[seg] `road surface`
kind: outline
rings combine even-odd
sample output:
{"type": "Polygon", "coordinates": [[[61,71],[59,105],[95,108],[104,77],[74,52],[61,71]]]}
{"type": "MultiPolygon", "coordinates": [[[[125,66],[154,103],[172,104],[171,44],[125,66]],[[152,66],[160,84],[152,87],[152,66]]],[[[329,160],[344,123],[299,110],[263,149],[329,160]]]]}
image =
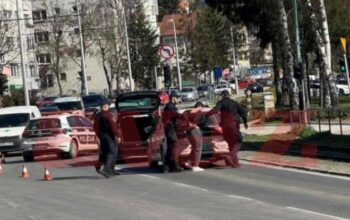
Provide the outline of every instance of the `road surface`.
{"type": "Polygon", "coordinates": [[[26,164],[30,175],[30,179],[23,179],[19,178],[24,163],[21,157],[8,158],[3,167],[3,173],[0,177],[0,219],[20,219],[41,220],[68,219],[72,220],[85,219],[200,219],[303,219],[345,219],[350,218],[350,179],[345,177],[336,177],[278,168],[265,167],[251,164],[245,164],[239,169],[234,169],[219,167],[208,168],[203,172],[197,173],[189,172],[161,174],[148,169],[141,164],[119,165],[122,175],[107,179],[103,178],[90,166],[97,156],[87,156],[74,160],[60,161],[56,159],[26,164]],[[50,172],[54,179],[49,182],[42,181],[45,166],[50,166],[50,172]]]}

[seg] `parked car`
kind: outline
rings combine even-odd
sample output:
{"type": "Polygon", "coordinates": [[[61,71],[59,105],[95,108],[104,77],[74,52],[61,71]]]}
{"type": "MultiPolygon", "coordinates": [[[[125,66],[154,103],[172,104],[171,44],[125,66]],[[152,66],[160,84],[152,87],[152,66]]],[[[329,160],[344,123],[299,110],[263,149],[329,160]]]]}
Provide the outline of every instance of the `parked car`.
{"type": "Polygon", "coordinates": [[[251,91],[253,93],[262,93],[264,91],[263,86],[263,85],[257,82],[255,83],[253,83],[248,86],[245,90],[246,91],[251,91]]]}
{"type": "Polygon", "coordinates": [[[58,107],[56,108],[60,110],[57,112],[53,112],[47,113],[44,115],[49,115],[66,113],[77,114],[83,116],[85,116],[85,110],[83,102],[81,98],[79,97],[62,97],[55,99],[52,103],[52,108],[53,106],[58,107]]]}
{"type": "Polygon", "coordinates": [[[57,98],[59,97],[57,96],[49,96],[45,97],[41,100],[37,101],[36,105],[39,107],[43,107],[41,106],[45,103],[50,103],[56,99],[57,98]]]}
{"type": "MultiPolygon", "coordinates": [[[[219,114],[214,114],[208,117],[205,117],[199,125],[200,129],[203,136],[202,155],[201,159],[208,161],[212,163],[217,161],[223,159],[228,156],[229,152],[229,147],[227,143],[223,138],[222,132],[222,128],[220,126],[220,118],[219,114]]],[[[187,162],[191,151],[191,145],[186,135],[183,130],[178,130],[178,135],[179,139],[178,143],[180,155],[181,162],[187,162]]],[[[185,127],[187,122],[180,118],[177,118],[177,126],[181,128],[181,127],[185,127]]],[[[201,111],[204,113],[206,113],[212,109],[206,108],[201,111]]],[[[179,113],[183,113],[191,110],[180,110],[179,113]]]]}
{"type": "Polygon", "coordinates": [[[349,95],[350,93],[348,84],[347,80],[340,80],[336,82],[336,85],[338,94],[343,95],[349,95]]]}
{"type": "Polygon", "coordinates": [[[239,80],[238,85],[239,83],[239,88],[241,89],[245,89],[251,84],[255,82],[255,81],[254,79],[250,79],[248,80],[239,80]]]}
{"type": "Polygon", "coordinates": [[[91,94],[93,95],[88,95],[82,96],[83,103],[85,108],[85,116],[91,119],[93,114],[95,113],[98,107],[100,107],[100,105],[101,101],[106,100],[108,99],[105,96],[96,94],[91,94]]]}
{"type": "Polygon", "coordinates": [[[163,124],[161,118],[160,99],[157,91],[140,91],[138,92],[132,92],[121,94],[117,97],[115,105],[118,112],[117,126],[121,141],[118,145],[120,158],[127,162],[138,156],[146,156],[150,167],[157,167],[164,171],[164,157],[167,148],[163,124]]]}
{"type": "Polygon", "coordinates": [[[181,90],[180,95],[181,98],[183,102],[187,101],[194,101],[199,100],[199,95],[195,87],[185,87],[181,90]]]}
{"type": "Polygon", "coordinates": [[[214,93],[214,87],[213,87],[209,85],[202,85],[198,87],[197,90],[199,97],[202,98],[208,97],[209,95],[214,93]]]}
{"type": "Polygon", "coordinates": [[[219,83],[218,87],[217,85],[214,91],[215,94],[220,94],[225,90],[226,90],[230,93],[228,94],[231,94],[231,90],[230,85],[226,84],[222,84],[220,85],[219,83]]]}
{"type": "Polygon", "coordinates": [[[20,145],[21,137],[22,139],[22,134],[29,120],[34,119],[40,118],[41,114],[39,110],[36,106],[19,106],[15,107],[0,108],[0,152],[6,154],[9,152],[19,152],[23,150],[20,145]]]}
{"type": "Polygon", "coordinates": [[[23,150],[23,157],[25,162],[33,161],[36,156],[51,154],[59,154],[63,159],[68,158],[74,158],[78,156],[80,152],[87,151],[92,151],[97,152],[98,148],[97,139],[91,122],[86,118],[79,115],[64,114],[60,115],[45,116],[38,119],[30,120],[24,131],[22,136],[21,147],[23,150]]]}

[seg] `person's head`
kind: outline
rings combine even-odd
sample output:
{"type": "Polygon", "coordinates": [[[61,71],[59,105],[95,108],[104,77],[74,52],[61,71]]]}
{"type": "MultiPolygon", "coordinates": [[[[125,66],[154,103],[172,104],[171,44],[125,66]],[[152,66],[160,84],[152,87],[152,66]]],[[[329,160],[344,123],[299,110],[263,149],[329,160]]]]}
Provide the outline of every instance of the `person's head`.
{"type": "Polygon", "coordinates": [[[205,106],[202,102],[198,101],[194,106],[193,108],[198,109],[204,108],[205,106]]]}
{"type": "Polygon", "coordinates": [[[229,90],[223,90],[221,94],[222,98],[229,98],[230,96],[229,92],[227,91],[229,90]]]}
{"type": "Polygon", "coordinates": [[[173,104],[177,104],[178,102],[178,95],[176,94],[171,94],[170,96],[170,100],[173,104]]]}
{"type": "Polygon", "coordinates": [[[102,111],[109,111],[109,107],[110,103],[108,100],[102,100],[100,104],[101,110],[102,111]]]}

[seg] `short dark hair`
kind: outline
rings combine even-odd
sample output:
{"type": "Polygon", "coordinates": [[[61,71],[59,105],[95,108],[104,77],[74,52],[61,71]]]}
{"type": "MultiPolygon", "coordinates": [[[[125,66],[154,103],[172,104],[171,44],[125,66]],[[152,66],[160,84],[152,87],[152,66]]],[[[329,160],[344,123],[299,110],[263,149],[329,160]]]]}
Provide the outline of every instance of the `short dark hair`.
{"type": "Polygon", "coordinates": [[[203,103],[200,101],[198,101],[194,106],[194,108],[203,107],[205,107],[203,103]]]}
{"type": "Polygon", "coordinates": [[[223,90],[221,94],[223,97],[229,97],[229,93],[228,90],[223,90]]]}

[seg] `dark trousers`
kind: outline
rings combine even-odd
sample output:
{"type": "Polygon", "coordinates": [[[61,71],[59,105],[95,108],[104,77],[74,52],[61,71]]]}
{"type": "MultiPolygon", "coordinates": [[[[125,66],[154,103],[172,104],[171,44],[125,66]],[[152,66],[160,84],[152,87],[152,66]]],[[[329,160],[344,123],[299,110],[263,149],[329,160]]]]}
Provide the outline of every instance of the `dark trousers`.
{"type": "Polygon", "coordinates": [[[193,166],[199,166],[200,160],[201,159],[202,147],[203,140],[202,139],[202,134],[199,128],[197,128],[187,132],[188,136],[188,139],[191,145],[191,153],[189,157],[190,161],[191,161],[193,166]]]}
{"type": "Polygon", "coordinates": [[[237,160],[237,153],[239,149],[239,143],[240,143],[239,139],[239,135],[240,131],[238,130],[237,126],[223,126],[222,128],[223,132],[223,136],[224,140],[228,143],[230,152],[230,155],[231,159],[236,160],[237,160]]]}
{"type": "Polygon", "coordinates": [[[104,170],[108,172],[109,172],[115,169],[114,168],[116,161],[118,153],[118,150],[117,145],[114,139],[114,138],[109,135],[101,135],[100,140],[100,150],[99,161],[103,163],[104,165],[104,170]]]}

